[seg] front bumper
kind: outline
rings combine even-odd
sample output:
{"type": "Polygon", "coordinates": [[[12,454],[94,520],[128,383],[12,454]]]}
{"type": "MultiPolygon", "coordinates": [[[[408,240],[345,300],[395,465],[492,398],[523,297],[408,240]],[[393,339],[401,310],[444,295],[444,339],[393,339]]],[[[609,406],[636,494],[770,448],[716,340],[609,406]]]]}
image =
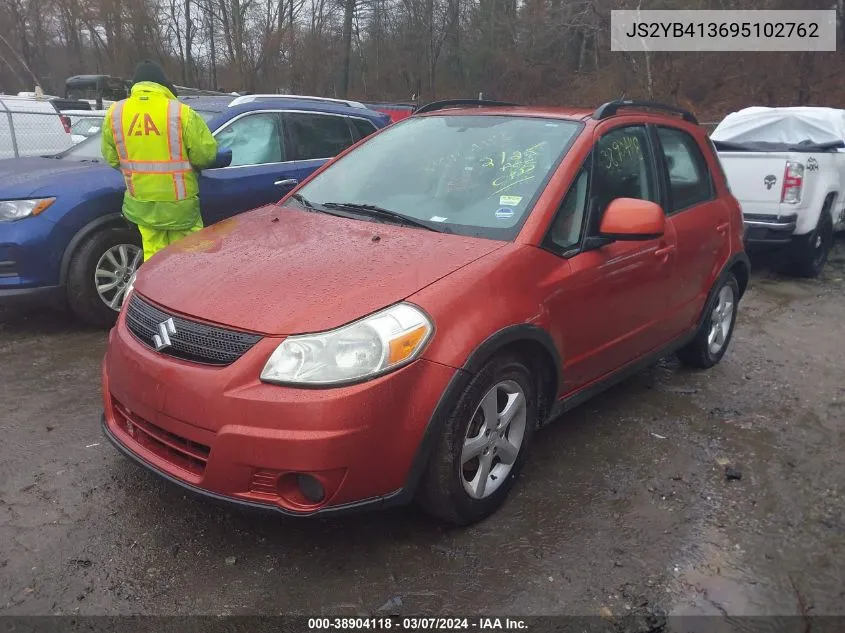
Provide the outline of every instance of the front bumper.
{"type": "Polygon", "coordinates": [[[768,244],[773,245],[789,243],[792,239],[797,223],[798,218],[797,214],[782,216],[766,214],[744,214],[743,219],[745,230],[744,241],[748,244],[768,244]]]}
{"type": "Polygon", "coordinates": [[[0,305],[17,304],[21,303],[30,304],[54,303],[62,295],[62,289],[59,285],[59,275],[60,261],[66,245],[57,232],[56,225],[42,215],[11,222],[0,222],[0,305]]]}
{"type": "Polygon", "coordinates": [[[208,367],[158,354],[137,341],[121,320],[111,333],[109,346],[103,365],[104,433],[118,448],[144,466],[194,492],[217,499],[298,516],[336,513],[406,500],[413,465],[433,413],[456,370],[427,360],[417,361],[393,373],[365,383],[331,389],[303,389],[264,384],[254,378],[281,339],[263,339],[236,362],[226,367],[208,367]],[[318,480],[326,494],[320,501],[309,500],[298,485],[301,474],[318,480]]]}

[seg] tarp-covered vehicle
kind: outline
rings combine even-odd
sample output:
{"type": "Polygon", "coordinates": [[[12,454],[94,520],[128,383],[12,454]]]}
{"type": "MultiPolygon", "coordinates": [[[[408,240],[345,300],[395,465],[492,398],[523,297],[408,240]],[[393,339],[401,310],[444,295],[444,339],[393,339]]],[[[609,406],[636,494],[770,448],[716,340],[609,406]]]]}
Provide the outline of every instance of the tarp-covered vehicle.
{"type": "Polygon", "coordinates": [[[783,262],[790,272],[803,276],[814,277],[820,273],[827,259],[835,231],[845,229],[845,110],[814,107],[769,108],[750,107],[728,115],[711,135],[734,196],[741,202],[746,231],[745,240],[750,247],[782,247],[783,262]]]}

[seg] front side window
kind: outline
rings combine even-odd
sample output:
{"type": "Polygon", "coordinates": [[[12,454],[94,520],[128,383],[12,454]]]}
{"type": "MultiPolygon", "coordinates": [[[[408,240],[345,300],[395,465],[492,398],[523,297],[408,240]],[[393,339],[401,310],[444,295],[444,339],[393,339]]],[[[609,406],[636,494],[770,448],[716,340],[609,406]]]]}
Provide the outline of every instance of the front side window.
{"type": "Polygon", "coordinates": [[[332,158],[353,144],[353,138],[346,118],[341,116],[303,113],[285,113],[285,119],[291,139],[291,160],[308,160],[332,158]]]}
{"type": "Polygon", "coordinates": [[[599,198],[599,209],[602,213],[615,198],[633,198],[658,202],[656,182],[650,148],[645,126],[632,126],[613,130],[600,138],[596,146],[595,159],[596,192],[599,198]]]}
{"type": "Polygon", "coordinates": [[[408,118],[384,130],[339,160],[298,191],[304,198],[315,204],[334,202],[372,205],[401,214],[441,231],[505,240],[513,239],[563,156],[584,126],[580,122],[542,118],[484,115],[431,115],[408,118]]]}
{"type": "Polygon", "coordinates": [[[646,200],[659,203],[659,196],[654,169],[653,155],[645,126],[630,126],[612,130],[599,139],[594,149],[592,194],[595,200],[594,213],[591,217],[590,234],[597,235],[603,213],[610,203],[617,198],[630,198],[646,200]]]}
{"type": "Polygon", "coordinates": [[[277,113],[256,113],[244,116],[223,127],[216,135],[218,147],[231,149],[232,153],[231,166],[260,165],[285,161],[285,149],[281,127],[281,119],[277,113]]]}
{"type": "Polygon", "coordinates": [[[670,191],[670,212],[680,211],[713,198],[712,182],[706,161],[693,137],[679,129],[659,127],[657,131],[669,179],[670,191]]]}

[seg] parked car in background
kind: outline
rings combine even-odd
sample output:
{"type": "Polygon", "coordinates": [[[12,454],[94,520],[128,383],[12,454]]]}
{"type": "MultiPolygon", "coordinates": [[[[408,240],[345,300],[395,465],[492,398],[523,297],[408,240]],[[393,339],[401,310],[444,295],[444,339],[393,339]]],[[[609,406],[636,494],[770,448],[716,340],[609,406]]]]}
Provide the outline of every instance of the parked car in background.
{"type": "MultiPolygon", "coordinates": [[[[76,315],[91,325],[106,326],[114,322],[129,278],[141,261],[140,235],[120,216],[125,185],[121,174],[105,163],[101,155],[101,136],[99,132],[66,151],[53,156],[0,161],[0,302],[67,302],[76,315]]],[[[188,97],[182,98],[206,119],[221,148],[232,150],[231,166],[203,171],[199,179],[202,216],[206,226],[251,208],[277,201],[334,155],[389,123],[387,116],[359,106],[311,97],[188,97]]]]}
{"type": "Polygon", "coordinates": [[[15,96],[0,95],[0,159],[51,155],[70,148],[73,144],[69,130],[69,122],[62,120],[60,114],[49,100],[15,96]]]}
{"type": "Polygon", "coordinates": [[[742,207],[746,230],[745,240],[751,248],[779,248],[783,265],[790,273],[813,278],[822,271],[833,243],[834,232],[845,228],[845,110],[813,107],[778,108],[752,107],[733,113],[724,119],[711,135],[732,190],[742,207]]]}
{"type": "Polygon", "coordinates": [[[87,111],[65,110],[61,114],[70,118],[70,131],[73,143],[78,143],[86,139],[99,133],[102,127],[106,111],[91,110],[87,111]]]}
{"type": "Polygon", "coordinates": [[[375,102],[363,102],[367,107],[388,115],[393,123],[397,122],[412,115],[417,106],[411,103],[397,103],[375,102]]]}
{"type": "Polygon", "coordinates": [[[103,367],[104,432],[119,449],[148,468],[190,490],[235,503],[296,515],[329,514],[419,500],[434,516],[467,525],[498,509],[527,459],[535,429],[633,371],[673,351],[691,367],[712,368],[726,353],[750,270],[742,241],[742,217],[706,136],[690,113],[665,106],[614,101],[593,111],[504,106],[477,101],[478,109],[447,102],[426,105],[410,118],[390,126],[334,160],[278,204],[249,212],[194,234],[166,249],[142,268],[110,339],[103,367]]]}

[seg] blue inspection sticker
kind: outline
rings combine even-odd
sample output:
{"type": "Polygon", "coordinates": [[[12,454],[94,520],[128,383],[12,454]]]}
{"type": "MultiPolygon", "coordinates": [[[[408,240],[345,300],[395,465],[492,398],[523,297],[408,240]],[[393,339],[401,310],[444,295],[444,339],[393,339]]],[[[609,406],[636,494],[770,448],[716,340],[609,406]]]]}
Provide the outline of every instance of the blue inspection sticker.
{"type": "Polygon", "coordinates": [[[510,208],[502,207],[495,212],[495,216],[497,219],[504,220],[512,218],[514,215],[514,209],[510,208]]]}

